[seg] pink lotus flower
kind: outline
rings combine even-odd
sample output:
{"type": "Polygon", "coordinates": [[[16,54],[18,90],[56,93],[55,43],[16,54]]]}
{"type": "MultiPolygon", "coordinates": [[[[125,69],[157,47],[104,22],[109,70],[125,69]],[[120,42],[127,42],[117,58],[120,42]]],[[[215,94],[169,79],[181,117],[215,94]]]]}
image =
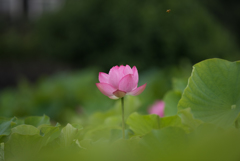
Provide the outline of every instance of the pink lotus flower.
{"type": "Polygon", "coordinates": [[[124,97],[126,95],[134,95],[134,96],[138,95],[143,92],[146,86],[146,84],[143,85],[137,88],[139,78],[137,69],[135,66],[131,69],[132,68],[128,65],[124,66],[123,65],[119,66],[115,66],[110,69],[109,74],[108,74],[101,72],[99,74],[99,79],[100,83],[96,83],[96,85],[101,92],[105,95],[112,99],[116,99],[124,97]]]}
{"type": "Polygon", "coordinates": [[[165,103],[162,101],[156,101],[148,110],[149,114],[156,114],[160,116],[160,117],[164,117],[164,111],[165,103]]]}

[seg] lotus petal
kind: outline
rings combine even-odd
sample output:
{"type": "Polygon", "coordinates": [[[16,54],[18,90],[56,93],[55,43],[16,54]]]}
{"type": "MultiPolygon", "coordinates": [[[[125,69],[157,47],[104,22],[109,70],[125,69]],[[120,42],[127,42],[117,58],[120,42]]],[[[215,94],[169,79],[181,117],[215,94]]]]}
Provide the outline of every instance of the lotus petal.
{"type": "Polygon", "coordinates": [[[132,95],[135,96],[141,94],[144,90],[147,84],[147,83],[143,85],[128,93],[128,95],[132,95]]]}
{"type": "Polygon", "coordinates": [[[106,83],[96,83],[96,85],[98,88],[104,95],[109,96],[113,96],[113,92],[117,90],[116,89],[110,85],[106,83]]]}

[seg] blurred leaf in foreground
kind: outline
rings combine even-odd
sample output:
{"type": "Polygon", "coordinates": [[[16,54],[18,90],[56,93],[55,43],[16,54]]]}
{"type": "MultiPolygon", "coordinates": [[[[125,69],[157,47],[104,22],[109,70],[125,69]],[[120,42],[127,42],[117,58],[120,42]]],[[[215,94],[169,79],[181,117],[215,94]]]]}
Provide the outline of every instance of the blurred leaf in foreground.
{"type": "Polygon", "coordinates": [[[43,124],[50,125],[50,118],[48,116],[44,115],[42,116],[33,116],[25,118],[24,123],[29,125],[33,125],[33,126],[37,127],[43,124]]]}

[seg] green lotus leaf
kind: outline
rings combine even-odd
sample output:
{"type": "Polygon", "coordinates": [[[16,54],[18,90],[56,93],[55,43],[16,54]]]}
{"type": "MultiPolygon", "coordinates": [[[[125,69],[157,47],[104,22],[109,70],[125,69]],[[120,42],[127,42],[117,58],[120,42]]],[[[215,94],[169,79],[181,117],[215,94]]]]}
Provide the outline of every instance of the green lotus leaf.
{"type": "Polygon", "coordinates": [[[17,157],[15,158],[21,157],[19,158],[26,157],[31,157],[37,154],[43,146],[44,145],[42,137],[40,134],[40,130],[35,127],[31,125],[20,125],[11,129],[12,132],[10,136],[9,135],[9,140],[5,143],[6,158],[13,157],[17,157]]]}
{"type": "Polygon", "coordinates": [[[10,118],[5,118],[1,117],[0,120],[0,139],[1,137],[1,136],[8,135],[10,134],[11,130],[11,128],[17,125],[16,120],[17,122],[17,118],[15,117],[8,119],[10,118]]]}
{"type": "MultiPolygon", "coordinates": [[[[38,134],[28,135],[17,133],[12,133],[9,138],[9,139],[6,143],[4,148],[6,153],[6,159],[15,158],[30,158],[36,155],[41,149],[43,145],[41,135],[38,134]]],[[[27,125],[30,126],[32,125],[27,125]]]]}
{"type": "Polygon", "coordinates": [[[24,121],[25,124],[32,125],[36,127],[41,126],[39,125],[45,124],[50,125],[50,118],[48,116],[44,115],[42,116],[33,116],[27,117],[24,121]]]}
{"type": "Polygon", "coordinates": [[[188,129],[185,125],[182,124],[181,119],[178,115],[170,116],[161,118],[157,115],[153,114],[149,115],[141,115],[137,113],[133,113],[133,114],[129,116],[126,123],[128,124],[130,128],[136,135],[140,135],[141,136],[146,134],[150,132],[154,129],[161,129],[167,127],[177,127],[181,128],[185,130],[189,130],[188,129]]]}
{"type": "Polygon", "coordinates": [[[159,120],[160,120],[159,116],[154,114],[148,115],[141,115],[135,112],[136,113],[131,114],[128,118],[126,123],[129,125],[131,130],[133,130],[136,135],[144,135],[148,133],[153,129],[159,129],[160,127],[159,120]]]}
{"type": "Polygon", "coordinates": [[[76,140],[79,134],[79,129],[75,128],[70,124],[67,124],[61,131],[60,136],[59,134],[59,139],[60,145],[64,146],[62,147],[67,147],[73,144],[74,142],[75,144],[74,140],[76,140]]]}
{"type": "Polygon", "coordinates": [[[23,125],[25,124],[21,125],[15,127],[11,129],[12,133],[17,133],[23,135],[40,135],[40,130],[35,127],[31,125],[23,125]]]}
{"type": "Polygon", "coordinates": [[[178,110],[177,107],[179,101],[181,97],[181,92],[179,91],[170,91],[166,93],[163,99],[163,100],[165,104],[164,112],[164,116],[171,116],[176,115],[178,110]]]}
{"type": "Polygon", "coordinates": [[[43,139],[44,145],[46,145],[56,139],[60,134],[59,126],[42,125],[41,125],[39,129],[40,129],[41,134],[43,135],[43,139]]]}
{"type": "Polygon", "coordinates": [[[203,61],[193,66],[193,70],[188,82],[187,86],[178,105],[178,110],[189,108],[190,106],[194,118],[202,120],[202,121],[212,123],[219,126],[226,127],[232,126],[237,118],[240,111],[240,62],[231,62],[224,60],[215,58],[203,61]]]}
{"type": "Polygon", "coordinates": [[[191,129],[195,129],[196,128],[201,124],[203,123],[202,121],[194,118],[192,112],[191,114],[191,110],[190,108],[186,108],[186,109],[181,110],[178,112],[178,116],[179,115],[181,119],[183,124],[191,128],[191,129]]]}

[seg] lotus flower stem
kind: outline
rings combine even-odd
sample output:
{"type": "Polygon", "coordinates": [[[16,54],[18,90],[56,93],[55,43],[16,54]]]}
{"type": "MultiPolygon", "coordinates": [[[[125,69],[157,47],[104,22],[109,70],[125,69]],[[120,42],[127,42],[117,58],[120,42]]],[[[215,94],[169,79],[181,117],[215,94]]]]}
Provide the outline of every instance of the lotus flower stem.
{"type": "Polygon", "coordinates": [[[123,139],[125,139],[125,129],[124,116],[124,97],[121,98],[122,112],[122,129],[123,139]]]}
{"type": "Polygon", "coordinates": [[[238,118],[235,122],[235,126],[238,130],[239,127],[238,122],[238,118]]]}

